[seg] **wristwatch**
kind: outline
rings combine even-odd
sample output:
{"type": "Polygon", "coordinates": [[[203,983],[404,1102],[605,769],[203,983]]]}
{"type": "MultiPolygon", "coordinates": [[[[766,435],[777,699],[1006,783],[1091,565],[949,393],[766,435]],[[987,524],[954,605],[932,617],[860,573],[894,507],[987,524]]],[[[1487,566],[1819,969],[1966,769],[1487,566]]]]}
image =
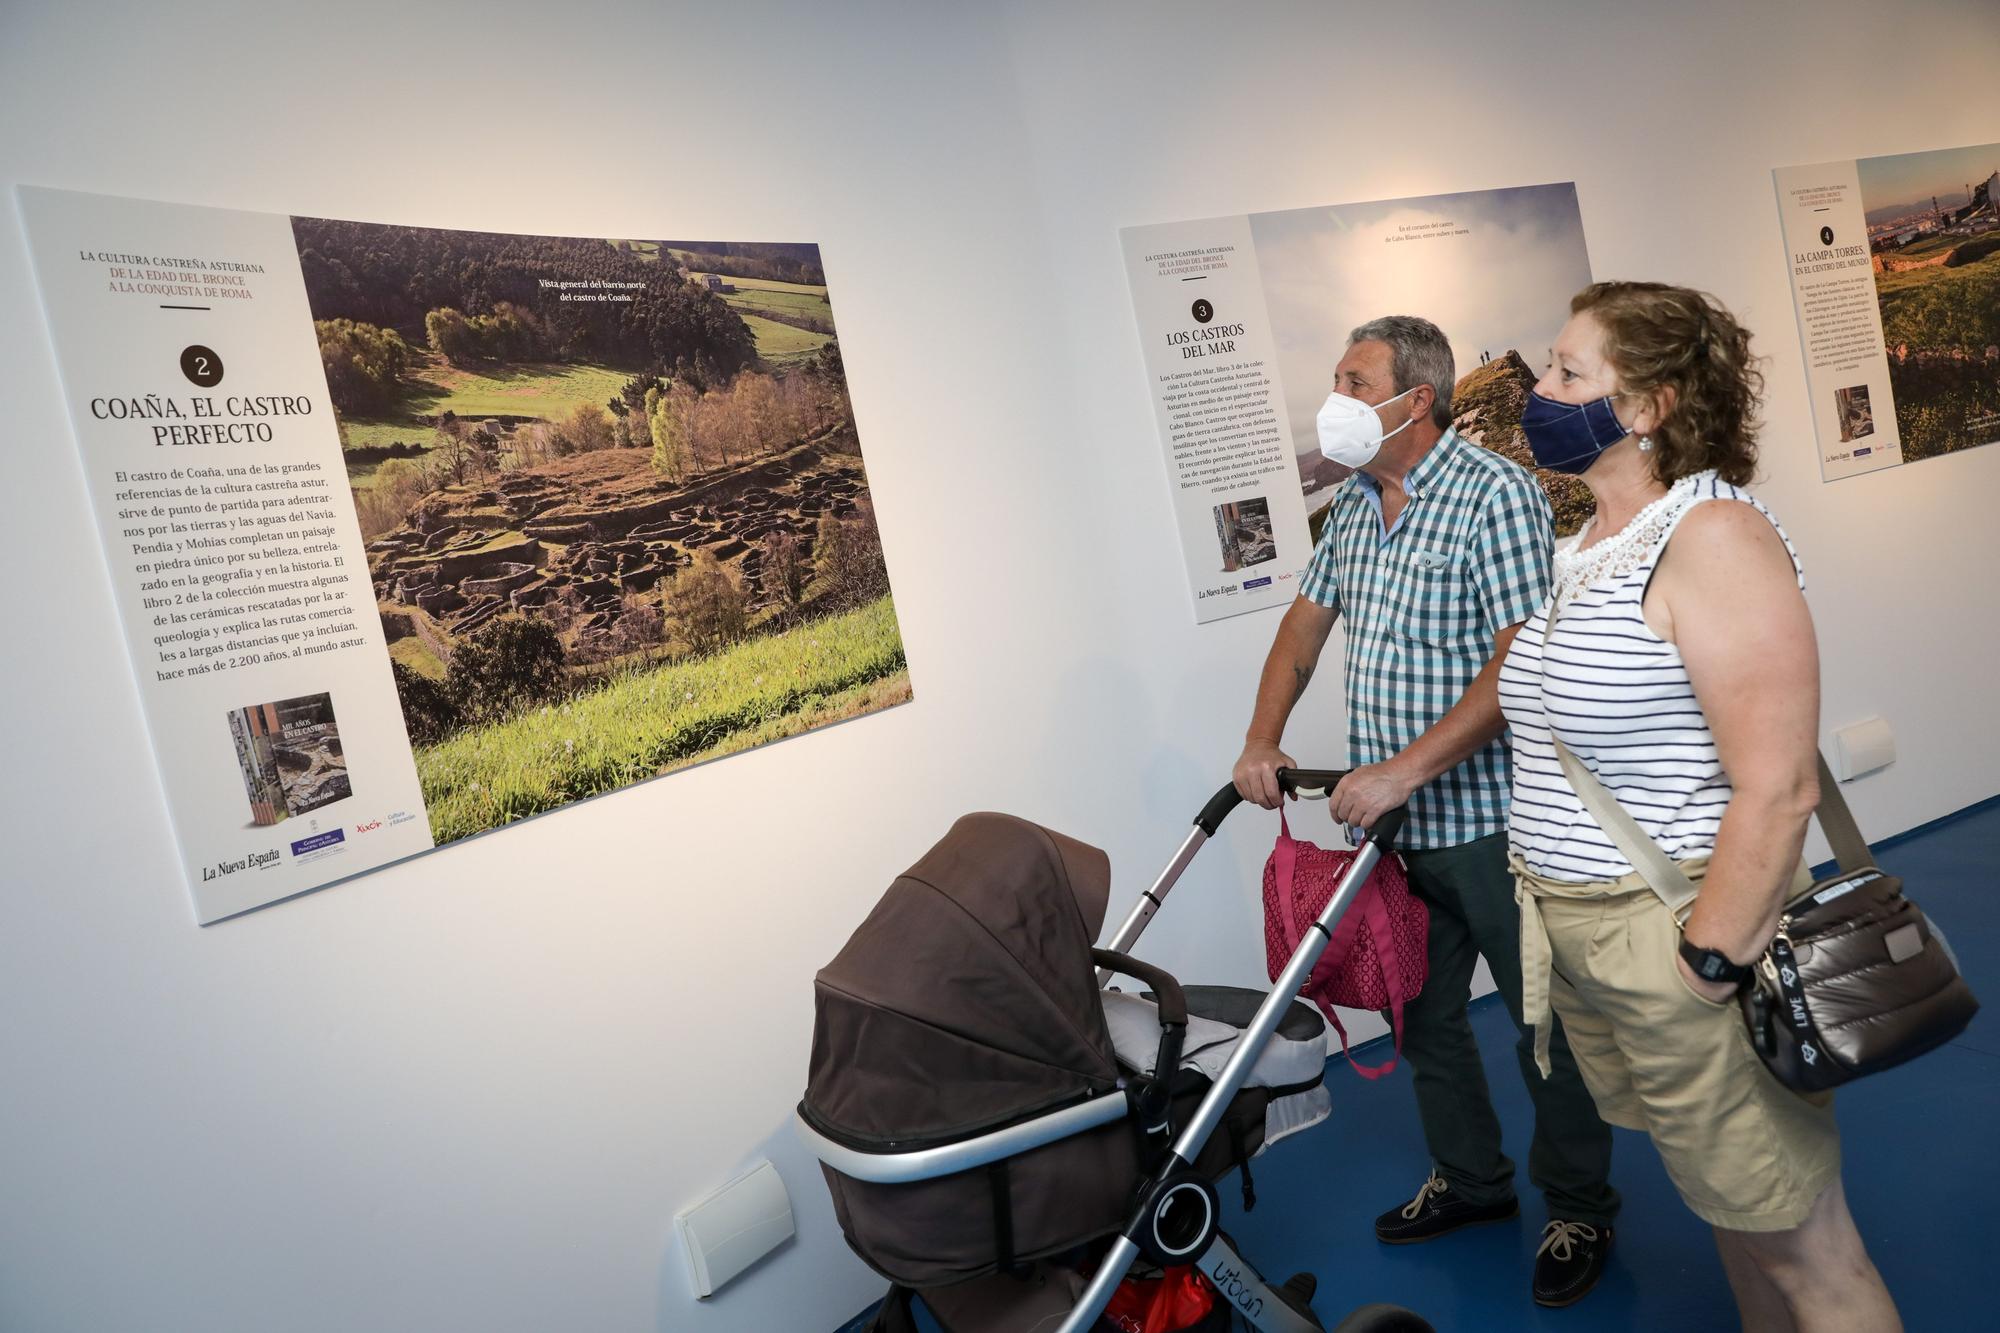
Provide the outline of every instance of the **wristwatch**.
{"type": "Polygon", "coordinates": [[[1679,953],[1698,977],[1711,982],[1727,982],[1740,988],[1752,981],[1754,974],[1752,966],[1734,962],[1721,952],[1695,945],[1683,936],[1679,942],[1679,953]]]}

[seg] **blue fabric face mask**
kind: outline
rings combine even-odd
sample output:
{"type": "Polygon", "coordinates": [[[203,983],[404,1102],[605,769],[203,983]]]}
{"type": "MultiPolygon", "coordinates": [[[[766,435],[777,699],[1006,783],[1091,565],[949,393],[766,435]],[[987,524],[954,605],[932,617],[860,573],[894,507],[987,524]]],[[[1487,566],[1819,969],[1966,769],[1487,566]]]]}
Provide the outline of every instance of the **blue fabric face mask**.
{"type": "Polygon", "coordinates": [[[1538,466],[1577,476],[1588,469],[1602,453],[1625,438],[1631,432],[1618,421],[1613,406],[1614,394],[1581,405],[1554,401],[1531,389],[1521,417],[1521,427],[1538,466]]]}

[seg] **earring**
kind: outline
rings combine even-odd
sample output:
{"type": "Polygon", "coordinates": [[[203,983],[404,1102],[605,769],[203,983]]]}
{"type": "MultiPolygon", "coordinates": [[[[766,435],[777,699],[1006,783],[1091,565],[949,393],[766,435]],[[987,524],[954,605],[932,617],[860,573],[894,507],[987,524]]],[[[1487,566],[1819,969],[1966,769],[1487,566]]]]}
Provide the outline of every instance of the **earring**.
{"type": "Polygon", "coordinates": [[[1649,435],[1641,435],[1637,443],[1638,449],[1642,452],[1648,452],[1652,450],[1653,446],[1653,441],[1649,435]]]}

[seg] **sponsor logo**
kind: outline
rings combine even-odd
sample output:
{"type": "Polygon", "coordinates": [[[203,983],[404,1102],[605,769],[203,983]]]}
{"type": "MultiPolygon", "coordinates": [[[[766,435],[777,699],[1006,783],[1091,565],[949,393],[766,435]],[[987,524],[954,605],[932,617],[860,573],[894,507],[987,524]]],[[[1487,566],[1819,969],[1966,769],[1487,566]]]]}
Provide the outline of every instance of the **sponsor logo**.
{"type": "Polygon", "coordinates": [[[409,812],[405,811],[398,811],[390,814],[385,822],[392,827],[409,822],[416,817],[409,812]]]}
{"type": "Polygon", "coordinates": [[[1240,591],[1238,585],[1231,584],[1213,588],[1199,589],[1195,592],[1198,600],[1221,596],[1234,596],[1240,591]]]}
{"type": "Polygon", "coordinates": [[[1245,591],[1272,585],[1273,579],[1269,576],[1263,577],[1246,581],[1242,586],[1245,591]]]}
{"type": "Polygon", "coordinates": [[[1873,446],[1856,449],[1852,452],[1851,457],[1857,459],[1865,457],[1871,454],[1873,450],[1873,446]]]}
{"type": "Polygon", "coordinates": [[[382,827],[383,821],[377,819],[354,826],[354,832],[358,835],[369,833],[382,827]]]}
{"type": "Polygon", "coordinates": [[[291,848],[293,856],[302,856],[344,842],[344,831],[339,828],[291,843],[291,848]]]}
{"type": "Polygon", "coordinates": [[[207,882],[242,871],[263,869],[279,862],[281,854],[276,848],[263,851],[251,852],[240,858],[218,862],[212,867],[206,866],[202,867],[202,881],[207,882]]]}

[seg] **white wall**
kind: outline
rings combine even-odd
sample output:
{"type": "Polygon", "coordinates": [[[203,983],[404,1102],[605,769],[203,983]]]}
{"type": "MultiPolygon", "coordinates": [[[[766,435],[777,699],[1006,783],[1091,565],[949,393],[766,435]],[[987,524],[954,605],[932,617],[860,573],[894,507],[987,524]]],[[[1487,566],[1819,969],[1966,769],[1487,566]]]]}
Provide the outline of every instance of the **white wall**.
{"type": "MultiPolygon", "coordinates": [[[[2000,791],[2000,727],[1986,701],[1996,648],[1998,448],[1824,487],[1818,477],[1769,171],[1775,165],[2000,140],[1990,88],[2000,29],[1987,2],[1745,7],[1717,0],[1634,11],[1587,3],[1263,7],[1245,18],[1220,5],[772,5],[680,13],[641,3],[283,5],[117,2],[0,16],[0,179],[279,212],[544,233],[807,239],[823,245],[917,692],[914,705],[622,793],[204,931],[192,924],[15,218],[0,222],[0,372],[9,409],[7,506],[16,630],[5,643],[7,865],[0,914],[0,1328],[831,1330],[878,1286],[840,1243],[815,1172],[786,1129],[809,1049],[810,979],[890,879],[965,809],[1007,808],[1107,847],[1127,895],[1156,870],[1233,760],[1273,613],[1197,628],[1189,614],[1115,234],[1121,224],[1574,178],[1598,274],[1687,280],[1716,291],[1761,334],[1772,379],[1764,493],[1805,553],[1825,656],[1828,725],[1880,711],[1898,728],[1902,761],[1852,788],[1862,825],[1881,837],[2000,791]],[[794,1193],[801,1238],[711,1303],[689,1301],[669,1215],[761,1154],[773,1157],[794,1193]]],[[[1253,878],[1270,830],[1240,815],[1148,937],[1160,961],[1212,980],[1258,978],[1253,878]]],[[[1323,683],[1291,736],[1302,760],[1337,762],[1342,720],[1323,683]]]]}

